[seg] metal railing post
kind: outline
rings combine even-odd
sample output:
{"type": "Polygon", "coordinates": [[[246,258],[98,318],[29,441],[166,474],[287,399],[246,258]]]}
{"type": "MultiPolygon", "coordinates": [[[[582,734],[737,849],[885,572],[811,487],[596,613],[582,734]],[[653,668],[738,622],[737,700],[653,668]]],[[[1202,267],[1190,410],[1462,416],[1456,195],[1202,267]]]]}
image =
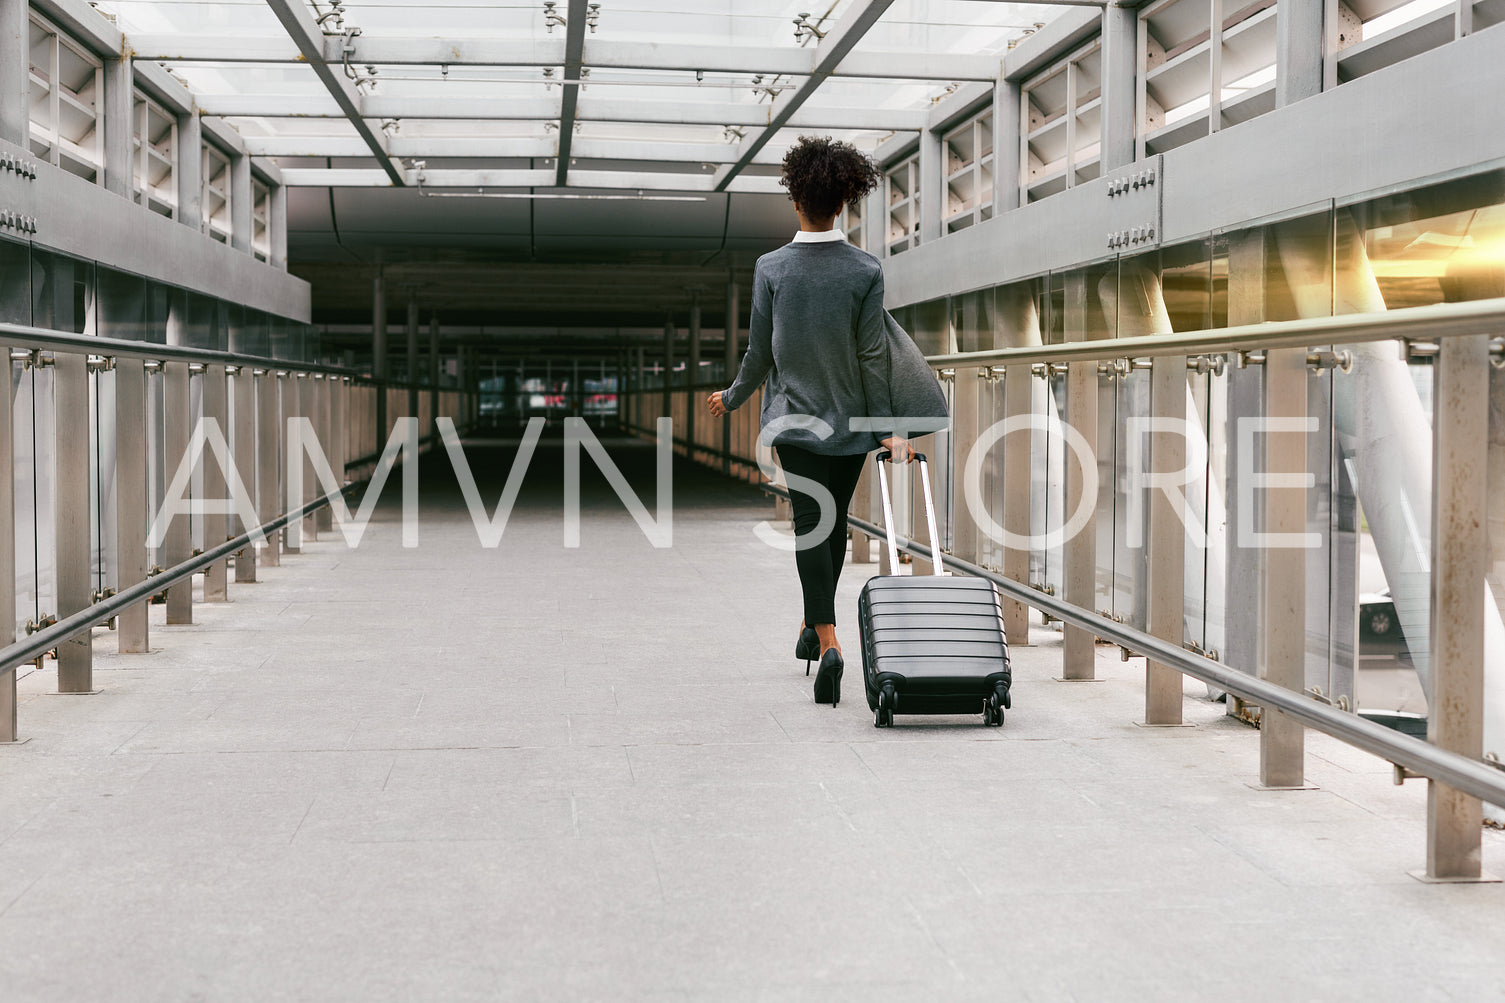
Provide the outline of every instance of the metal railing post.
{"type": "MultiPolygon", "coordinates": [[[[1261,677],[1297,694],[1303,693],[1305,680],[1305,551],[1295,538],[1305,533],[1306,491],[1305,486],[1274,486],[1269,482],[1284,477],[1287,484],[1302,477],[1288,470],[1295,461],[1305,473],[1306,432],[1301,429],[1307,413],[1306,351],[1299,349],[1268,350],[1265,365],[1265,415],[1271,426],[1264,436],[1264,504],[1266,532],[1273,538],[1265,551],[1266,566],[1265,589],[1267,617],[1262,627],[1265,639],[1261,677]]],[[[1275,707],[1260,707],[1260,768],[1262,785],[1272,788],[1298,788],[1304,785],[1304,732],[1300,723],[1275,707]]]]}
{"type": "MultiPolygon", "coordinates": [[[[282,381],[277,372],[269,369],[258,375],[257,400],[257,515],[264,524],[281,511],[279,504],[281,463],[279,446],[283,427],[280,422],[281,407],[279,401],[282,381]]],[[[260,559],[266,566],[273,567],[280,565],[281,533],[275,532],[266,536],[260,559]]]]}
{"type": "MultiPolygon", "coordinates": [[[[8,346],[0,345],[0,356],[5,359],[6,377],[0,384],[0,521],[12,529],[0,533],[0,647],[8,646],[15,641],[16,584],[14,519],[13,394],[13,367],[8,346]]],[[[17,717],[16,669],[12,667],[0,671],[0,744],[18,741],[17,717]]],[[[11,103],[9,95],[2,99],[11,103]]]]}
{"type": "MultiPolygon", "coordinates": [[[[1003,439],[1003,500],[1002,527],[1018,541],[1030,537],[1031,519],[1030,505],[1031,449],[1032,431],[1021,429],[1003,439]]],[[[1004,420],[1021,424],[1032,411],[1033,390],[1030,366],[1026,365],[1005,366],[1003,385],[1004,420]]],[[[1011,645],[1029,645],[1029,606],[1005,597],[1004,612],[1006,635],[1011,645]]],[[[1003,558],[1002,575],[1024,586],[1029,584],[1030,551],[1026,548],[1002,543],[1003,558]]]]}
{"type": "MultiPolygon", "coordinates": [[[[238,367],[233,379],[234,421],[233,457],[236,470],[253,503],[256,496],[256,382],[251,367],[238,367]]],[[[235,555],[235,582],[240,583],[252,583],[256,582],[256,547],[250,544],[235,555]]],[[[253,528],[242,519],[238,521],[238,533],[244,533],[253,528]]]]}
{"type": "MultiPolygon", "coordinates": [[[[956,368],[953,380],[952,428],[951,433],[953,484],[960,486],[953,493],[951,524],[952,554],[980,564],[977,521],[968,502],[962,479],[969,468],[968,462],[976,446],[979,430],[979,397],[989,385],[985,380],[990,371],[985,368],[956,368]]],[[[979,468],[979,483],[984,479],[979,468]]]]}
{"type": "MultiPolygon", "coordinates": [[[[302,392],[297,373],[288,372],[281,386],[281,421],[277,432],[282,445],[283,474],[292,461],[289,454],[294,445],[289,433],[290,420],[302,416],[302,392]]],[[[282,551],[287,554],[297,554],[301,551],[300,538],[292,522],[282,531],[282,551]]],[[[273,513],[293,510],[301,504],[301,500],[286,493],[272,509],[273,513]]],[[[283,483],[284,492],[290,491],[290,485],[283,483]]]]}
{"type": "MultiPolygon", "coordinates": [[[[1180,487],[1161,489],[1148,485],[1149,529],[1145,558],[1148,563],[1148,627],[1151,634],[1178,645],[1184,641],[1185,576],[1184,565],[1185,535],[1185,495],[1180,487]]],[[[1148,470],[1156,474],[1176,474],[1186,467],[1186,436],[1180,428],[1160,428],[1161,423],[1180,425],[1185,420],[1186,366],[1184,356],[1155,357],[1151,368],[1150,411],[1154,421],[1149,436],[1148,470]]],[[[1183,724],[1182,676],[1174,667],[1146,658],[1145,725],[1174,726],[1183,724]]],[[[1141,435],[1131,424],[1129,435],[1141,435]]]]}
{"type": "MultiPolygon", "coordinates": [[[[331,441],[330,450],[331,465],[337,480],[342,486],[346,480],[347,440],[347,411],[349,404],[351,385],[345,377],[333,377],[329,379],[331,399],[330,404],[331,441]]],[[[333,524],[331,516],[330,528],[333,524]]]]}
{"type": "MultiPolygon", "coordinates": [[[[212,418],[228,442],[228,391],[226,370],[223,365],[211,364],[204,367],[202,389],[203,416],[206,422],[212,418]]],[[[205,569],[203,584],[203,597],[205,602],[228,601],[228,563],[220,560],[205,569]]],[[[212,502],[226,498],[226,475],[217,458],[206,455],[203,459],[203,482],[204,500],[212,502]]],[[[229,532],[229,518],[222,513],[206,512],[203,517],[205,550],[235,536],[229,532]]]]}
{"type": "MultiPolygon", "coordinates": [[[[1433,465],[1431,547],[1431,655],[1432,689],[1428,703],[1428,740],[1438,748],[1473,759],[1482,759],[1483,743],[1485,634],[1484,603],[1489,544],[1486,532],[1489,350],[1488,336],[1478,335],[1441,340],[1434,370],[1433,465]]],[[[1428,781],[1426,879],[1442,881],[1473,881],[1482,878],[1482,801],[1434,780],[1428,781]]]]}
{"type": "MultiPolygon", "coordinates": [[[[165,475],[169,485],[186,455],[190,434],[190,372],[188,363],[164,361],[162,367],[164,401],[165,475]]],[[[185,514],[173,518],[167,526],[163,541],[165,564],[170,566],[188,560],[191,555],[192,544],[190,520],[185,514]]],[[[193,599],[192,578],[167,589],[166,623],[171,624],[191,624],[193,620],[193,599]]]]}
{"type": "MultiPolygon", "coordinates": [[[[308,425],[316,444],[322,444],[323,432],[319,404],[318,382],[311,373],[299,372],[296,380],[299,414],[308,419],[308,425]]],[[[302,498],[286,500],[288,509],[302,505],[317,495],[319,482],[314,470],[311,452],[306,448],[300,460],[303,470],[302,498]]],[[[317,515],[311,511],[301,523],[306,542],[317,541],[317,515]]]]}
{"type": "MultiPolygon", "coordinates": [[[[59,353],[55,355],[54,370],[55,450],[55,560],[57,591],[57,616],[59,621],[92,605],[89,503],[91,436],[67,432],[86,420],[89,413],[89,376],[85,354],[59,353]]],[[[59,693],[88,693],[94,691],[92,675],[92,632],[86,631],[57,645],[57,684],[59,693]]]]}
{"type": "MultiPolygon", "coordinates": [[[[1096,547],[1096,493],[1085,492],[1087,471],[1083,470],[1070,449],[1065,449],[1066,487],[1065,510],[1068,519],[1082,508],[1092,514],[1083,530],[1069,537],[1064,543],[1064,600],[1070,604],[1090,609],[1095,607],[1096,547]]],[[[1095,362],[1071,362],[1068,369],[1066,390],[1068,426],[1086,442],[1089,455],[1096,456],[1098,378],[1095,362]]],[[[1095,634],[1068,624],[1063,627],[1063,680],[1090,680],[1095,678],[1095,634]]]]}
{"type": "MultiPolygon", "coordinates": [[[[145,364],[140,358],[117,358],[114,371],[116,422],[115,488],[116,492],[116,590],[121,591],[146,580],[148,567],[147,535],[153,514],[148,511],[146,430],[147,426],[147,386],[145,364]]],[[[121,611],[117,618],[118,651],[122,653],[146,653],[150,651],[148,604],[142,603],[121,611]]]]}
{"type": "MultiPolygon", "coordinates": [[[[334,466],[331,408],[330,378],[319,376],[312,380],[315,399],[315,425],[318,435],[318,441],[338,479],[343,480],[341,471],[334,466]]],[[[329,507],[323,507],[315,511],[313,524],[316,530],[327,531],[332,529],[332,514],[329,507]]],[[[309,487],[314,496],[320,493],[319,481],[310,478],[309,487]]]]}

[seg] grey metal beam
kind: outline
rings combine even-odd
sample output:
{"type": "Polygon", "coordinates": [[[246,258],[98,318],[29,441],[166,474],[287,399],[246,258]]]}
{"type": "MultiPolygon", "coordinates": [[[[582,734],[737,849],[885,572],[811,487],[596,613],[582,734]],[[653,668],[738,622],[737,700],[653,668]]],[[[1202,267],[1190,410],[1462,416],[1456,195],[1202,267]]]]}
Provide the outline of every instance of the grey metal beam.
{"type": "Polygon", "coordinates": [[[287,189],[285,184],[277,184],[271,188],[270,195],[269,242],[270,246],[269,263],[275,268],[285,271],[287,267],[288,255],[288,218],[287,189]]]}
{"type": "Polygon", "coordinates": [[[118,27],[85,0],[30,0],[31,8],[64,30],[73,39],[102,59],[119,57],[123,50],[123,36],[118,27]]]}
{"type": "MultiPolygon", "coordinates": [[[[395,136],[387,142],[392,156],[425,159],[452,158],[554,158],[559,148],[556,138],[395,136]]],[[[736,149],[727,143],[696,143],[655,140],[595,140],[576,137],[571,145],[572,156],[579,160],[616,160],[658,162],[719,163],[736,149]]],[[[258,156],[289,157],[366,157],[369,151],[356,136],[328,136],[277,135],[245,137],[246,149],[258,156]]],[[[784,150],[774,144],[754,158],[754,164],[780,164],[784,150]]]]}
{"type": "Polygon", "coordinates": [[[202,201],[203,197],[203,177],[202,122],[197,113],[191,110],[178,116],[178,145],[174,170],[174,179],[177,190],[177,204],[173,216],[177,222],[199,233],[203,231],[202,201]]]}
{"type": "MultiPolygon", "coordinates": [[[[713,192],[713,175],[672,172],[610,171],[586,171],[577,169],[570,174],[570,188],[625,189],[676,192],[713,192]]],[[[471,171],[422,170],[409,172],[412,182],[429,189],[454,188],[516,188],[551,187],[556,179],[554,170],[521,170],[471,171]]],[[[284,171],[285,183],[292,187],[390,187],[390,181],[383,172],[371,169],[289,168],[284,171]]],[[[730,191],[776,194],[783,191],[775,176],[743,176],[734,180],[730,191]]]]}
{"type": "Polygon", "coordinates": [[[330,66],[324,57],[324,35],[301,0],[295,5],[288,0],[266,0],[305,59],[321,80],[344,115],[397,186],[405,185],[400,171],[387,153],[383,137],[371,129],[362,113],[360,95],[352,82],[330,66]]]}
{"type": "Polygon", "coordinates": [[[1283,107],[1321,92],[1323,88],[1324,33],[1323,28],[1325,0],[1282,0],[1276,7],[1276,68],[1275,91],[1276,107],[1283,107]]]}
{"type": "Polygon", "coordinates": [[[836,67],[892,4],[894,0],[857,0],[847,11],[834,29],[821,40],[810,76],[805,79],[790,93],[777,98],[770,110],[768,125],[756,135],[745,139],[740,145],[736,160],[717,171],[715,191],[725,190],[730,181],[752,162],[752,158],[770,141],[777,130],[793,119],[794,115],[810,98],[836,67]]]}
{"type": "MultiPolygon", "coordinates": [[[[183,226],[56,166],[37,161],[37,181],[12,190],[6,208],[38,219],[39,232],[32,237],[32,245],[97,262],[104,266],[237,303],[284,318],[307,322],[311,301],[309,283],[205,236],[188,236],[183,226]]],[[[0,152],[15,153],[32,160],[22,149],[0,141],[0,152]]],[[[188,230],[197,228],[187,218],[188,230]]]]}
{"type": "Polygon", "coordinates": [[[28,5],[26,0],[0,0],[0,139],[18,146],[26,146],[29,139],[29,28],[28,5]]]}
{"type": "Polygon", "coordinates": [[[128,199],[133,197],[134,163],[133,139],[134,95],[132,63],[128,57],[104,60],[104,90],[101,113],[104,143],[104,185],[108,191],[128,199]]]}
{"type": "MultiPolygon", "coordinates": [[[[866,105],[822,106],[779,117],[776,106],[731,102],[669,103],[607,97],[583,96],[577,100],[578,120],[659,124],[810,128],[898,131],[916,131],[925,124],[925,109],[882,109],[866,105]]],[[[372,95],[362,99],[361,109],[369,118],[393,119],[515,121],[557,121],[560,109],[552,99],[523,99],[501,102],[491,98],[453,98],[440,102],[431,98],[372,95]]],[[[347,118],[341,104],[327,97],[315,95],[242,94],[202,95],[195,98],[203,114],[221,117],[318,118],[347,118]]]]}
{"type": "Polygon", "coordinates": [[[1136,85],[1138,15],[1135,10],[1119,6],[1108,6],[1103,12],[1101,131],[1101,161],[1104,171],[1111,171],[1132,163],[1135,157],[1136,85]]]}
{"type": "Polygon", "coordinates": [[[1288,211],[1417,185],[1422,179],[1468,171],[1505,160],[1505,102],[1476,102],[1476,94],[1505,92],[1505,34],[1482,31],[1325,92],[1164,153],[1161,177],[1151,190],[1106,198],[1107,178],[1096,179],[908,251],[885,262],[886,305],[892,308],[1073,267],[1106,255],[1106,233],[1131,223],[1134,200],[1161,198],[1163,209],[1159,245],[1203,238],[1209,233],[1288,211]],[[1279,184],[1272,184],[1267,167],[1270,150],[1286,151],[1295,158],[1279,184]],[[1473,108],[1466,129],[1455,116],[1433,114],[1430,109],[1466,106],[1473,108]],[[1407,142],[1394,142],[1394,124],[1399,114],[1407,123],[1407,142]]]}
{"type": "MultiPolygon", "coordinates": [[[[754,45],[723,46],[589,39],[584,42],[583,64],[594,69],[622,69],[741,74],[809,75],[815,66],[816,50],[754,45]]],[[[383,66],[422,66],[555,67],[567,64],[567,39],[441,38],[387,37],[363,34],[354,40],[353,62],[383,66]]],[[[302,53],[288,39],[271,36],[240,37],[223,35],[178,33],[131,33],[126,43],[137,58],[175,62],[302,63],[302,53]]],[[[853,51],[832,70],[831,76],[903,80],[988,81],[997,75],[997,57],[982,54],[899,51],[853,51]]],[[[325,39],[325,62],[340,63],[342,38],[325,39]]]]}
{"type": "MultiPolygon", "coordinates": [[[[581,79],[582,61],[587,15],[587,0],[568,0],[565,52],[563,75],[564,81],[577,81],[581,79]]],[[[580,86],[562,86],[555,186],[565,186],[568,176],[580,86]]]]}
{"type": "Polygon", "coordinates": [[[244,252],[250,252],[252,243],[253,191],[251,181],[250,158],[242,154],[231,157],[230,176],[231,245],[234,249],[244,252]]]}

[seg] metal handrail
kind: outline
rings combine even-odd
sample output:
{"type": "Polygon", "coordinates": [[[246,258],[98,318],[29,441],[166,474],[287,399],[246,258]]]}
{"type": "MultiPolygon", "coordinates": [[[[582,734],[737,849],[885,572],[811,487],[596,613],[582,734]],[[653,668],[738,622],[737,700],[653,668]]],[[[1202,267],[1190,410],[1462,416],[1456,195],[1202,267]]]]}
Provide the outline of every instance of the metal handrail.
{"type": "MultiPolygon", "coordinates": [[[[941,564],[969,575],[991,581],[1007,596],[1102,638],[1261,707],[1278,709],[1310,727],[1421,776],[1433,779],[1492,804],[1505,806],[1505,771],[1491,764],[1439,749],[1435,745],[1333,707],[1189,651],[1179,645],[1063,601],[960,558],[942,552],[941,564]]],[[[874,523],[848,514],[847,523],[875,538],[886,537],[886,531],[874,523]]],[[[933,562],[932,549],[908,539],[897,546],[899,550],[933,562]]],[[[762,484],[763,491],[788,498],[789,490],[778,485],[762,484]]]]}
{"type": "MultiPolygon", "coordinates": [[[[120,591],[109,598],[71,615],[21,641],[0,650],[0,672],[41,657],[48,651],[101,623],[108,621],[129,607],[189,578],[195,573],[251,545],[253,533],[248,531],[145,580],[120,591]]],[[[268,535],[330,503],[334,497],[333,493],[317,498],[258,527],[260,535],[268,535]]],[[[361,481],[346,485],[338,492],[341,496],[367,482],[361,481]]]]}
{"type": "Polygon", "coordinates": [[[1049,362],[1096,361],[1130,357],[1175,356],[1246,352],[1267,349],[1298,348],[1412,338],[1430,340],[1441,337],[1500,333],[1505,330],[1505,297],[1459,303],[1411,307],[1387,311],[1254,324],[1171,334],[1106,339],[928,356],[927,361],[934,368],[1049,362]]]}
{"type": "Polygon", "coordinates": [[[313,372],[339,376],[362,377],[358,370],[307,362],[263,357],[217,350],[160,344],[131,340],[83,335],[24,325],[0,323],[0,342],[9,347],[153,360],[180,361],[279,370],[313,372]]]}

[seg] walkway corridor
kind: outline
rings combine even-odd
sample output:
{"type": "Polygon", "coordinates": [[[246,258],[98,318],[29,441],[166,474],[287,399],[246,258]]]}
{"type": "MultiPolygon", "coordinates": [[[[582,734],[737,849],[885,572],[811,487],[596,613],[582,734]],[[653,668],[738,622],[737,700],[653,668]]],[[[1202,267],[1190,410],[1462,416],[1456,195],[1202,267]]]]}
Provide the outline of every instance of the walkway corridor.
{"type": "MultiPolygon", "coordinates": [[[[1257,736],[1202,699],[1187,702],[1188,729],[1140,729],[1143,663],[1100,648],[1100,683],[1057,683],[1059,633],[1036,628],[1037,646],[1014,650],[1014,708],[1001,731],[947,718],[875,730],[862,696],[854,609],[870,566],[848,566],[839,598],[848,671],[839,708],[817,706],[792,651],[800,613],[793,561],[752,534],[773,507],[758,490],[677,463],[673,548],[654,550],[587,458],[582,547],[563,548],[561,445],[544,440],[498,550],[481,549],[443,452],[423,456],[420,547],[401,547],[396,477],[358,550],[328,533],[219,605],[197,605],[195,626],[165,627],[155,606],[152,655],[117,656],[110,632],[96,631],[96,696],[57,696],[50,666],[21,680],[25,744],[0,750],[0,999],[20,1001],[645,999],[649,1000],[1112,999],[1476,999],[1505,992],[1499,973],[1505,885],[1429,886],[1406,875],[1423,864],[1424,783],[1391,786],[1388,765],[1318,735],[1308,736],[1310,791],[1257,791],[1257,736]]],[[[499,497],[514,450],[495,439],[467,446],[488,508],[499,497]]],[[[612,440],[610,450],[653,514],[652,447],[612,440]]],[[[1486,833],[1485,869],[1505,874],[1505,838],[1486,833]]]]}

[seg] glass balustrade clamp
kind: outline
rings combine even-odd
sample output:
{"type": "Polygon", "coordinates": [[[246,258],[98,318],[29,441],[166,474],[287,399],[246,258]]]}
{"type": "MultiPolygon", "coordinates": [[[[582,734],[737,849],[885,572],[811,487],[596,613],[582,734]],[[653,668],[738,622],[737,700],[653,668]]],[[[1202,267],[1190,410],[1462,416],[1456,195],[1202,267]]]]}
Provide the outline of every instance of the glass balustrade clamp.
{"type": "Polygon", "coordinates": [[[115,368],[115,360],[113,356],[89,355],[86,359],[86,368],[92,372],[102,372],[113,371],[115,368]]]}
{"type": "Polygon", "coordinates": [[[1420,359],[1432,358],[1439,354],[1441,348],[1436,342],[1415,340],[1408,338],[1401,338],[1403,357],[1408,362],[1420,359]]]}
{"type": "Polygon", "coordinates": [[[1318,372],[1329,369],[1335,369],[1345,373],[1351,372],[1354,364],[1354,356],[1350,350],[1345,349],[1336,352],[1323,350],[1324,351],[1309,352],[1306,357],[1306,364],[1310,368],[1318,372]]]}
{"type": "Polygon", "coordinates": [[[143,363],[143,367],[146,372],[161,372],[163,368],[163,361],[154,359],[152,360],[147,360],[143,363]]]}
{"type": "Polygon", "coordinates": [[[1226,368],[1226,356],[1221,354],[1191,356],[1187,360],[1187,369],[1201,375],[1206,375],[1210,373],[1216,376],[1224,375],[1226,368]]]}
{"type": "Polygon", "coordinates": [[[202,375],[205,371],[204,363],[190,362],[188,366],[189,373],[192,375],[202,375]]]}
{"type": "Polygon", "coordinates": [[[1505,338],[1497,338],[1492,341],[1489,347],[1489,355],[1491,363],[1495,368],[1505,368],[1505,338]]]}

